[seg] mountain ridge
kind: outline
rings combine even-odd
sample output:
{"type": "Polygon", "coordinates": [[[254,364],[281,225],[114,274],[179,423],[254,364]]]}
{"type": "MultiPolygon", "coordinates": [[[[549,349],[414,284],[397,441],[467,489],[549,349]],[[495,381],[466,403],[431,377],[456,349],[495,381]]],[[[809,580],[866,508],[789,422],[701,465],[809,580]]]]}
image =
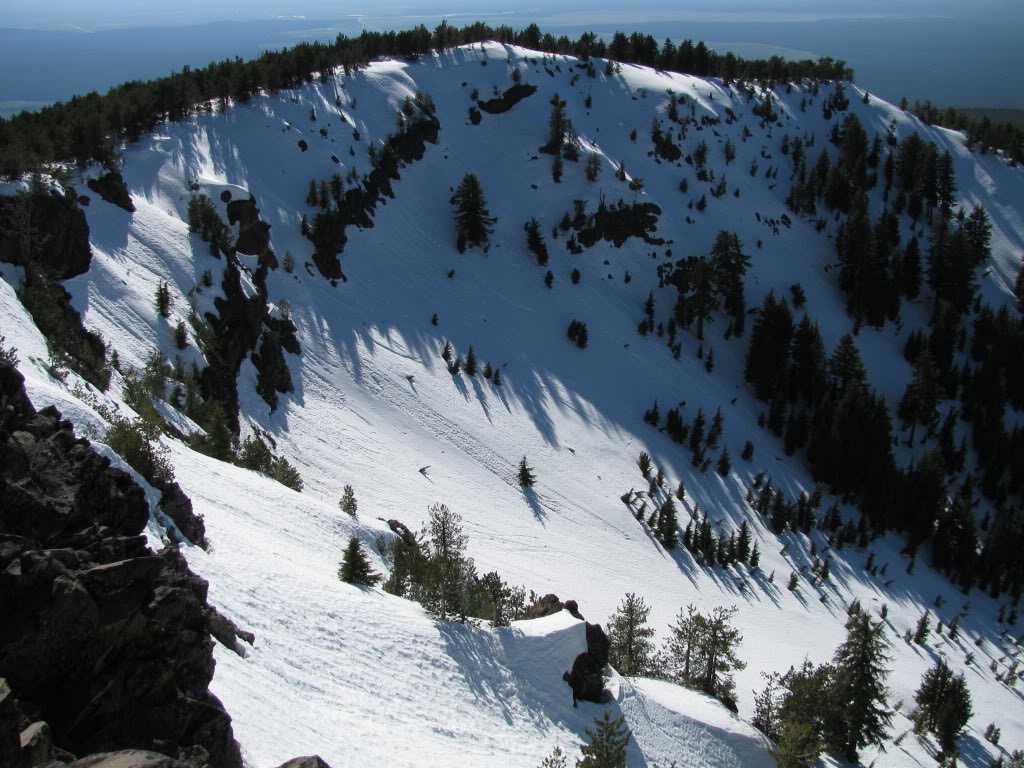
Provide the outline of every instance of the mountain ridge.
{"type": "MultiPolygon", "coordinates": [[[[590,79],[573,59],[489,43],[437,54],[417,63],[380,61],[346,79],[341,98],[332,83],[315,84],[162,128],[125,151],[124,177],[137,209],[134,215],[95,200],[87,207],[95,267],[67,284],[86,325],[102,333],[126,364],[141,368],[154,341],[173,359],[172,322],[187,319],[189,291],[222,264],[187,226],[187,202],[192,192],[256,199],[278,257],[292,251],[299,263],[295,273],[268,271],[267,300],[271,317],[286,312],[297,328],[303,354],[285,356],[294,386],[273,412],[256,393],[257,369],[245,359],[237,383],[245,433],[264,429],[304,477],[303,497],[167,442],[177,477],[208,524],[213,554],[185,549],[191,564],[211,582],[211,597],[269,641],[265,661],[220,657],[225,700],[250,759],[268,766],[279,748],[265,733],[267,697],[253,697],[245,664],[262,664],[283,701],[284,658],[273,654],[291,638],[262,610],[247,565],[258,561],[315,607],[288,620],[340,621],[310,588],[312,584],[343,603],[353,623],[357,607],[383,603],[400,616],[418,609],[332,584],[341,540],[354,533],[372,547],[384,528],[370,519],[396,517],[413,526],[430,501],[446,501],[462,510],[474,558],[517,584],[576,597],[588,619],[610,614],[624,591],[648,591],[658,628],[690,597],[705,605],[744,601],[744,627],[769,626],[782,655],[748,635],[753,669],[740,677],[740,710],[748,714],[757,671],[797,664],[809,647],[788,635],[796,616],[830,621],[808,642],[819,660],[839,643],[844,604],[855,598],[892,600],[894,635],[949,585],[932,573],[886,588],[856,570],[864,554],[832,553],[832,582],[785,593],[763,573],[809,565],[808,544],[826,537],[786,532],[778,555],[776,538],[748,507],[744,496],[757,470],[767,470],[792,498],[815,487],[805,468],[783,465],[780,442],[754,426],[763,406],[741,385],[746,343],[724,339],[722,315],[705,329],[706,353],[714,349],[714,371],[705,373],[696,338],[681,330],[685,353],[678,363],[658,336],[635,333],[649,291],[656,292],[659,317],[673,296],[651,276],[664,261],[708,252],[719,229],[736,229],[751,258],[746,305],[755,307],[769,290],[785,296],[796,274],[831,350],[851,325],[831,271],[833,247],[812,222],[796,216],[775,235],[785,209],[785,182],[748,173],[751,163],[787,170],[777,146],[789,126],[823,142],[833,121],[798,111],[798,99],[777,94],[787,124],[754,122],[736,86],[632,66],[590,79]],[[344,164],[362,174],[373,167],[366,148],[393,132],[405,101],[422,90],[437,104],[441,132],[422,160],[404,166],[367,227],[352,230],[341,256],[345,281],[332,286],[312,269],[310,245],[299,233],[307,184],[344,164]],[[634,465],[638,451],[646,449],[674,484],[685,479],[689,499],[729,528],[748,518],[767,557],[757,572],[708,569],[683,550],[665,551],[621,504],[620,495],[647,482],[634,465]],[[691,469],[688,453],[642,423],[642,412],[655,399],[666,408],[684,399],[710,416],[721,406],[734,469],[725,478],[691,469]],[[629,239],[619,249],[602,241],[578,256],[567,251],[559,221],[582,198],[590,211],[615,198],[659,203],[658,246],[629,239]],[[649,122],[670,108],[669,88],[700,114],[723,122],[693,125],[684,145],[692,155],[699,135],[710,143],[713,170],[734,181],[700,213],[685,204],[709,193],[686,162],[671,166],[646,152],[649,122]],[[496,223],[490,250],[457,253],[448,197],[468,170],[478,174],[496,223]],[[583,148],[598,152],[604,170],[595,186],[583,179],[583,163],[566,162],[562,182],[553,182],[542,146],[553,94],[563,96],[583,148]],[[541,89],[506,112],[472,124],[470,91],[508,88],[512,70],[541,89]],[[446,339],[463,355],[470,345],[502,372],[503,385],[448,373],[439,355],[446,339]],[[555,281],[549,289],[521,231],[530,216],[542,220],[555,281]],[[333,506],[343,479],[355,484],[363,517],[350,521],[333,506]],[[521,494],[513,471],[522,454],[537,468],[536,495],[521,494]],[[171,318],[155,315],[151,297],[161,281],[175,288],[171,318]],[[564,338],[565,326],[576,317],[587,322],[590,343],[581,351],[564,338]],[[292,574],[270,530],[282,522],[292,564],[312,560],[292,574]],[[247,514],[227,489],[252,486],[241,495],[252,507],[279,506],[247,514]],[[735,142],[735,163],[717,160],[727,137],[735,142]],[[739,461],[743,438],[755,445],[754,462],[739,461]],[[616,165],[625,161],[626,180],[615,180],[616,165]],[[601,584],[587,577],[599,559],[601,584]],[[629,189],[629,180],[643,176],[642,191],[629,189]],[[760,131],[744,142],[741,126],[760,131]],[[245,554],[230,552],[248,537],[245,554]],[[744,117],[731,125],[727,108],[744,117]],[[684,174],[692,191],[678,190],[684,174]],[[681,587],[697,590],[677,600],[681,587]]],[[[963,205],[985,201],[993,221],[992,261],[980,288],[986,302],[1007,303],[1020,242],[1020,174],[997,157],[971,157],[956,134],[923,126],[900,111],[851,89],[851,108],[874,130],[921,131],[955,155],[963,205]]],[[[102,433],[106,424],[96,410],[46,374],[46,345],[29,328],[15,336],[34,397],[67,406],[77,425],[102,433]]],[[[900,349],[906,333],[863,328],[857,344],[875,383],[894,407],[910,375],[900,349]]],[[[912,645],[902,655],[896,689],[907,700],[924,664],[912,645]]],[[[988,677],[975,705],[990,716],[1017,700],[988,677]]],[[[4,328],[22,327],[25,318],[10,288],[20,275],[4,266],[4,328]]],[[[968,623],[996,646],[992,600],[971,598],[985,618],[968,623]]],[[[523,765],[552,746],[539,738],[554,726],[564,744],[572,731],[553,720],[537,730],[523,765]]],[[[889,534],[871,545],[882,561],[901,562],[899,537],[889,534]]],[[[257,263],[242,254],[239,287],[249,298],[260,294],[248,275],[257,263]]],[[[906,327],[927,325],[924,306],[904,304],[906,327]]],[[[439,759],[466,735],[428,738],[439,759]]],[[[216,286],[193,295],[200,312],[211,310],[216,286]]],[[[341,687],[315,694],[338,708],[341,687]]],[[[375,704],[377,718],[401,717],[400,712],[375,704]]],[[[185,417],[174,417],[184,433],[196,429],[185,417]]],[[[1008,739],[1020,739],[1010,723],[1001,723],[1008,739]]],[[[925,749],[915,745],[906,760],[919,760],[925,749]]],[[[357,727],[356,713],[343,707],[348,725],[357,727]]],[[[290,590],[273,590],[283,608],[290,590]]],[[[118,408],[117,395],[95,395],[118,408]]]]}

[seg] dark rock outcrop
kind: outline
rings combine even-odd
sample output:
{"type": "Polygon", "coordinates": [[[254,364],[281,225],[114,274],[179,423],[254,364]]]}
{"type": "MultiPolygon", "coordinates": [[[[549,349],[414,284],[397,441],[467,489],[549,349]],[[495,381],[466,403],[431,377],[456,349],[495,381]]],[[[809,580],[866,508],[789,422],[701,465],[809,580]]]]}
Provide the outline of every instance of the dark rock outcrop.
{"type": "Polygon", "coordinates": [[[160,508],[174,523],[183,536],[187,538],[189,542],[206,550],[208,546],[205,528],[205,523],[202,517],[194,513],[191,501],[187,495],[183,492],[177,482],[171,482],[158,481],[154,484],[161,493],[160,508]]]}
{"type": "Polygon", "coordinates": [[[608,662],[609,640],[600,625],[586,623],[586,635],[588,650],[578,655],[574,661],[572,669],[563,674],[563,680],[572,688],[574,705],[578,699],[597,703],[603,703],[608,699],[604,687],[604,672],[608,662]]]}
{"type": "Polygon", "coordinates": [[[227,212],[229,224],[239,224],[239,234],[235,247],[237,253],[259,257],[259,264],[265,264],[272,269],[276,269],[278,265],[276,256],[270,248],[270,225],[260,218],[255,198],[251,197],[247,200],[232,200],[227,205],[227,212]]]}
{"type": "MultiPolygon", "coordinates": [[[[206,601],[207,583],[192,573],[176,548],[153,554],[141,534],[149,516],[143,490],[93,450],[52,407],[36,412],[25,394],[19,372],[0,361],[0,617],[0,677],[5,678],[27,723],[18,726],[19,743],[29,724],[47,722],[55,746],[76,755],[129,748],[149,750],[178,759],[188,754],[194,768],[203,765],[241,768],[241,759],[227,712],[208,689],[213,673],[211,610],[206,601]]],[[[0,756],[9,747],[8,702],[0,689],[0,756]]],[[[28,732],[34,748],[45,749],[46,740],[39,729],[28,732]]]]}
{"type": "Polygon", "coordinates": [[[330,768],[329,764],[318,756],[305,756],[294,758],[284,763],[276,768],[330,768]]]}
{"type": "Polygon", "coordinates": [[[537,599],[535,603],[527,609],[524,618],[529,619],[540,618],[551,615],[565,609],[573,616],[578,619],[583,620],[583,616],[578,612],[578,603],[574,600],[560,601],[556,594],[548,594],[537,599]]]}
{"type": "Polygon", "coordinates": [[[12,196],[0,196],[0,261],[26,267],[31,262],[43,265],[58,279],[63,280],[83,274],[88,271],[91,261],[91,251],[89,243],[89,228],[84,214],[78,205],[76,196],[44,191],[35,191],[12,196]],[[25,236],[30,237],[31,243],[25,243],[25,236]]]}
{"type": "Polygon", "coordinates": [[[90,179],[87,183],[88,187],[105,201],[117,206],[130,213],[136,210],[121,174],[117,172],[110,172],[96,179],[90,179]]]}
{"type": "Polygon", "coordinates": [[[503,92],[502,96],[483,101],[476,101],[479,109],[490,114],[500,114],[506,112],[521,101],[537,91],[537,86],[528,84],[515,84],[503,92]]]}

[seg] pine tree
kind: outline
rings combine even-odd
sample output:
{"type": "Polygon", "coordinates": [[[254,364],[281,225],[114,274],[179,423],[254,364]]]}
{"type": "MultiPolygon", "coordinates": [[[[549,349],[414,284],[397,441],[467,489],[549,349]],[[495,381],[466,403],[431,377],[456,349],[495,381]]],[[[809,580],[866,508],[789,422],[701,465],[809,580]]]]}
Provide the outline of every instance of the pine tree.
{"type": "Polygon", "coordinates": [[[477,369],[477,360],[472,346],[470,344],[464,364],[464,369],[467,375],[471,376],[475,376],[477,369]]]}
{"type": "Polygon", "coordinates": [[[345,552],[344,558],[338,570],[338,577],[343,582],[368,586],[374,586],[381,581],[381,575],[374,572],[358,538],[353,536],[350,540],[345,552]]]}
{"type": "Polygon", "coordinates": [[[650,611],[644,600],[633,593],[627,593],[615,614],[610,617],[608,622],[609,662],[622,676],[634,676],[647,674],[654,650],[652,639],[655,630],[647,626],[646,622],[650,611]]]}
{"type": "Polygon", "coordinates": [[[463,587],[471,561],[467,560],[465,552],[469,538],[462,532],[461,517],[443,504],[435,504],[429,508],[426,554],[426,576],[420,597],[423,604],[442,620],[447,620],[451,613],[461,612],[463,608],[463,587]]]}
{"type": "Polygon", "coordinates": [[[657,533],[658,537],[667,549],[674,549],[678,542],[678,523],[676,507],[673,499],[670,495],[661,506],[658,520],[657,533]]]}
{"type": "Polygon", "coordinates": [[[587,181],[591,183],[595,182],[599,177],[602,169],[600,158],[597,152],[590,151],[588,154],[585,166],[585,176],[587,181]]]}
{"type": "Polygon", "coordinates": [[[852,762],[856,762],[858,749],[866,746],[882,744],[894,714],[888,708],[888,691],[884,684],[889,672],[885,665],[892,658],[886,654],[887,643],[882,622],[874,623],[866,612],[857,612],[849,617],[846,625],[847,637],[834,654],[834,664],[836,672],[835,703],[844,713],[844,728],[837,744],[830,745],[852,762]]]}
{"type": "Polygon", "coordinates": [[[930,612],[927,608],[918,621],[913,636],[913,641],[919,645],[926,645],[930,632],[930,612]]]}
{"type": "Polygon", "coordinates": [[[531,218],[524,227],[527,234],[527,249],[534,254],[539,265],[544,267],[548,262],[548,253],[546,245],[539,221],[535,218],[531,218]]]}
{"type": "Polygon", "coordinates": [[[566,768],[567,764],[567,759],[560,747],[555,746],[551,754],[545,757],[539,767],[540,768],[566,768]]]}
{"type": "Polygon", "coordinates": [[[777,743],[780,739],[782,725],[780,715],[783,691],[780,674],[761,672],[766,682],[766,687],[760,694],[755,695],[754,713],[750,721],[752,725],[771,739],[777,743]]]}
{"type": "Polygon", "coordinates": [[[731,463],[727,447],[723,448],[717,463],[717,472],[722,477],[727,477],[731,470],[731,463]]]}
{"type": "Polygon", "coordinates": [[[343,494],[339,501],[339,506],[341,510],[353,517],[356,517],[357,507],[357,502],[354,493],[354,488],[350,485],[346,484],[343,489],[343,494]]]}
{"type": "Polygon", "coordinates": [[[943,658],[939,659],[924,675],[920,686],[914,695],[917,708],[915,716],[915,726],[919,729],[931,731],[935,733],[945,754],[955,754],[960,733],[966,725],[973,712],[969,690],[962,672],[955,676],[943,658]]]}
{"type": "Polygon", "coordinates": [[[594,719],[594,729],[586,728],[585,733],[590,740],[589,744],[581,745],[580,749],[582,756],[576,763],[577,768],[626,768],[626,750],[631,734],[624,722],[624,715],[612,720],[609,710],[605,710],[602,719],[594,719]]]}
{"type": "Polygon", "coordinates": [[[160,281],[156,292],[155,305],[159,315],[164,318],[170,317],[170,310],[173,302],[170,293],[168,284],[164,281],[160,281]]]}
{"type": "Polygon", "coordinates": [[[490,216],[479,179],[472,173],[467,172],[451,200],[456,209],[455,214],[457,229],[457,244],[461,253],[466,247],[487,246],[496,219],[490,216]]]}
{"type": "Polygon", "coordinates": [[[525,488],[529,488],[533,486],[536,479],[532,469],[527,464],[526,456],[524,455],[519,465],[517,475],[520,485],[525,488]]]}

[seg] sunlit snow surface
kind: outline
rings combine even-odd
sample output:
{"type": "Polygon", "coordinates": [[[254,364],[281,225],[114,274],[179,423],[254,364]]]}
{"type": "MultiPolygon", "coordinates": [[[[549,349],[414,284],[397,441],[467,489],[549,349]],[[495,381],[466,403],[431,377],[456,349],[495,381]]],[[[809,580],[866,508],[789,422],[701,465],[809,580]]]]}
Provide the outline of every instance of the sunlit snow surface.
{"type": "MultiPolygon", "coordinates": [[[[994,621],[1000,602],[955,591],[920,558],[911,576],[897,536],[871,545],[884,578],[864,573],[868,551],[830,552],[832,579],[825,587],[784,588],[791,571],[809,566],[809,539],[799,534],[774,537],[743,500],[755,474],[763,470],[791,496],[814,486],[809,476],[755,420],[764,407],[740,384],[747,339],[726,341],[724,320],[708,324],[704,350],[714,349],[715,372],[706,373],[693,336],[682,332],[683,358],[676,362],[658,335],[638,336],[643,302],[653,288],[660,320],[669,317],[674,288],[657,289],[656,264],[708,251],[719,229],[736,230],[754,262],[745,282],[749,306],[800,281],[829,350],[852,326],[837,286],[833,240],[798,217],[777,236],[759,219],[782,217],[792,162],[778,151],[784,135],[816,139],[808,163],[829,143],[819,95],[801,112],[805,89],[777,90],[781,126],[760,127],[745,96],[714,82],[624,65],[620,75],[588,77],[575,61],[492,44],[406,62],[379,62],[353,76],[270,96],[158,130],[125,152],[124,175],[138,210],[131,215],[94,197],[87,209],[94,256],[90,272],[66,283],[88,327],[101,333],[126,365],[140,366],[155,345],[174,358],[173,327],[189,315],[189,293],[211,269],[215,286],[192,294],[200,312],[212,308],[223,266],[184,223],[192,182],[219,203],[221,191],[255,196],[279,257],[291,250],[297,271],[269,275],[270,302],[289,304],[304,352],[287,358],[296,387],[273,414],[255,392],[256,369],[244,362],[238,384],[246,427],[266,429],[306,481],[304,494],[165,440],[180,483],[206,521],[211,551],[185,547],[190,566],[210,581],[210,600],[257,638],[245,659],[219,646],[214,691],[229,709],[247,762],[265,768],[298,754],[318,753],[335,766],[432,765],[536,766],[557,744],[573,755],[586,727],[607,707],[583,703],[575,710],[561,675],[584,646],[583,625],[564,614],[499,630],[432,621],[416,604],[338,582],[335,572],[348,537],[356,534],[373,550],[392,517],[417,530],[436,501],[461,514],[478,572],[497,570],[509,582],[576,600],[587,619],[604,623],[628,591],[645,597],[660,642],[681,606],[737,605],[747,669],[737,674],[740,715],[749,718],[763,672],[828,659],[844,635],[845,606],[856,597],[872,612],[888,603],[892,703],[903,702],[890,737],[903,735],[921,674],[941,656],[966,673],[976,711],[961,744],[969,765],[983,765],[998,751],[980,736],[990,721],[1001,727],[1004,747],[1024,747],[1021,694],[996,681],[989,663],[1007,664],[1017,652],[994,621]],[[341,264],[348,280],[333,287],[317,274],[299,229],[309,179],[368,170],[367,147],[395,130],[397,108],[418,90],[432,95],[441,125],[440,142],[402,173],[369,230],[350,229],[341,264]],[[696,505],[726,531],[749,519],[763,555],[759,572],[702,569],[682,548],[666,552],[618,499],[628,489],[647,490],[635,460],[642,449],[666,472],[668,489],[685,482],[684,526],[696,505]],[[604,200],[650,200],[662,206],[657,247],[632,239],[619,250],[604,242],[574,257],[551,231],[577,198],[593,210],[604,200]],[[684,152],[706,140],[710,164],[730,188],[702,214],[686,206],[708,189],[684,162],[678,167],[649,157],[651,120],[665,118],[670,88],[698,117],[736,111],[739,122],[689,129],[684,152]],[[734,471],[726,478],[693,469],[689,452],[641,421],[656,398],[663,410],[678,404],[687,418],[721,408],[734,471]],[[540,153],[553,94],[559,94],[585,146],[600,151],[604,170],[597,184],[585,183],[582,164],[567,163],[561,184],[551,180],[550,157],[540,153]],[[489,252],[456,252],[449,196],[468,171],[478,174],[497,223],[489,252]],[[507,113],[469,124],[472,90],[485,99],[511,85],[512,66],[540,90],[507,113]],[[439,355],[446,340],[501,369],[504,385],[448,373],[439,355]],[[934,636],[925,648],[901,640],[927,606],[945,624],[964,609],[958,641],[934,636]],[[555,278],[551,290],[525,245],[523,224],[533,216],[543,223],[555,278]],[[159,281],[168,281],[174,300],[170,319],[157,317],[153,299],[159,281]],[[522,455],[536,468],[537,486],[525,495],[514,479],[522,455]],[[353,521],[336,506],[344,484],[354,485],[360,516],[353,521]],[[590,345],[579,351],[565,336],[571,319],[588,323],[590,345]],[[619,160],[645,187],[636,194],[614,176],[619,160]],[[738,157],[726,167],[722,147],[729,137],[738,157]],[[753,462],[739,460],[747,439],[756,446],[753,462]]],[[[662,682],[612,678],[612,714],[624,713],[634,735],[629,766],[772,766],[764,738],[711,700],[662,682]]],[[[955,156],[960,201],[985,203],[993,222],[993,257],[981,282],[986,302],[1007,302],[1023,248],[1024,181],[997,156],[968,154],[957,134],[928,127],[851,87],[851,106],[870,134],[918,130],[955,156]]],[[[90,404],[46,374],[46,347],[14,296],[19,270],[2,267],[0,330],[17,349],[36,407],[54,403],[87,434],[102,436],[104,423],[90,404]]],[[[907,333],[928,323],[928,304],[904,305],[901,328],[862,329],[856,342],[892,412],[911,374],[901,354],[907,333]]],[[[910,734],[883,753],[865,749],[863,762],[899,766],[934,764],[928,748],[910,734]]],[[[118,407],[119,378],[97,402],[118,407]]],[[[192,345],[184,359],[204,361],[192,345]]]]}

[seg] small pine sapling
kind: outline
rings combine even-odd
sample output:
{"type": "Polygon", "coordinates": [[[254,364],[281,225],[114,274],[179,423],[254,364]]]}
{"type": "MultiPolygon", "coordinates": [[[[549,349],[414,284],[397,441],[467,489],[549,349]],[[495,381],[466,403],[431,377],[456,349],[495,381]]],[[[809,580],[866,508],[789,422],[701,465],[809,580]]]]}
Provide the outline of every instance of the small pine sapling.
{"type": "Polygon", "coordinates": [[[348,583],[373,587],[381,581],[381,575],[373,571],[368,558],[362,547],[361,543],[357,537],[351,537],[345,552],[343,561],[339,567],[338,576],[341,581],[348,583]]]}
{"type": "Polygon", "coordinates": [[[532,468],[528,466],[526,456],[524,455],[519,465],[517,476],[520,485],[525,488],[530,488],[535,484],[536,478],[532,468]]]}
{"type": "Polygon", "coordinates": [[[339,501],[339,506],[341,510],[353,517],[356,517],[357,509],[357,501],[354,495],[354,488],[350,485],[346,484],[343,490],[343,494],[339,501]]]}

